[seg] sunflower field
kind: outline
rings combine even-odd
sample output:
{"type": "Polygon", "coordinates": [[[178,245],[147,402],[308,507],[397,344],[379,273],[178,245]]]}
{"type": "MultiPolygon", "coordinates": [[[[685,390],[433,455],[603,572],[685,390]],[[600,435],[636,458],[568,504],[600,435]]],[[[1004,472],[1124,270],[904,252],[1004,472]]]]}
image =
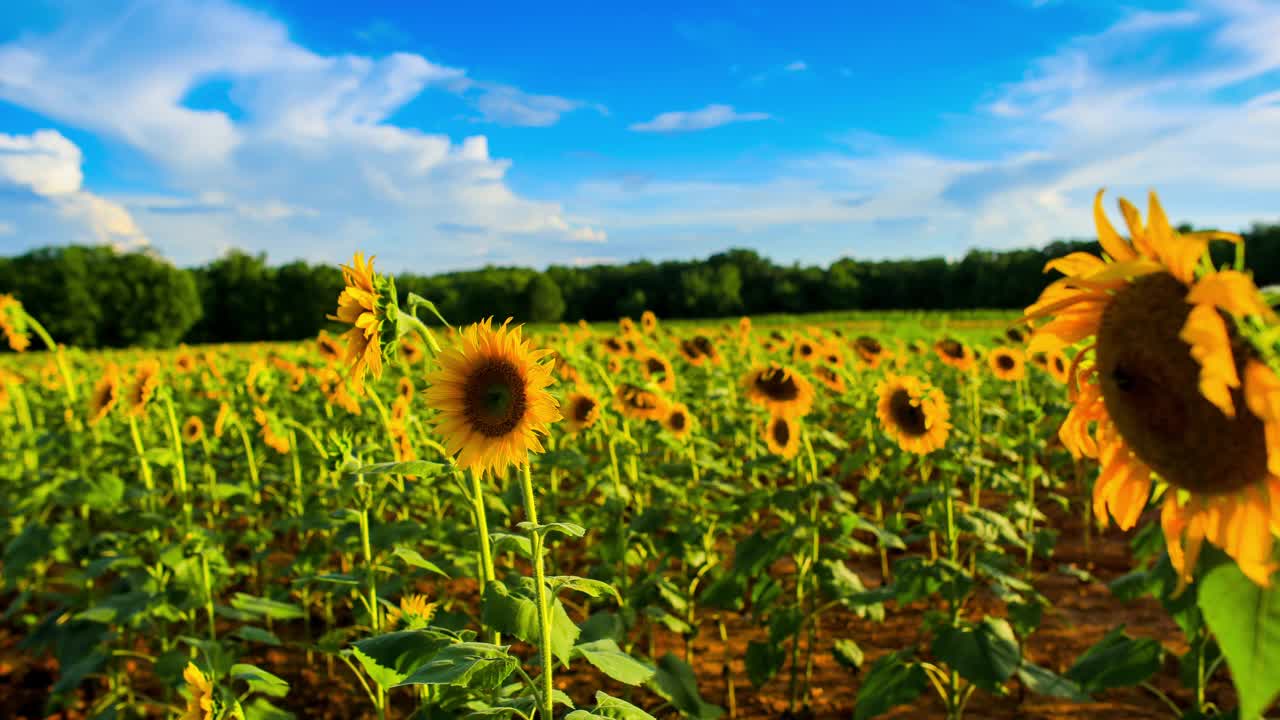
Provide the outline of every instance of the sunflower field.
{"type": "Polygon", "coordinates": [[[1123,200],[1124,236],[1107,219],[1100,192],[1094,209],[1101,254],[1076,252],[1050,262],[1041,299],[1001,320],[848,320],[663,322],[651,312],[611,324],[522,327],[494,319],[454,328],[427,297],[399,296],[392,281],[356,252],[330,319],[339,330],[309,342],[86,352],[56,345],[40,322],[41,310],[0,294],[0,327],[11,351],[0,357],[0,490],[5,508],[0,563],[0,715],[18,718],[363,718],[577,720],[840,718],[1265,718],[1280,690],[1280,317],[1252,278],[1237,235],[1175,232],[1153,194],[1146,216],[1123,200]],[[1209,248],[1235,245],[1233,261],[1215,266],[1209,248]]]}

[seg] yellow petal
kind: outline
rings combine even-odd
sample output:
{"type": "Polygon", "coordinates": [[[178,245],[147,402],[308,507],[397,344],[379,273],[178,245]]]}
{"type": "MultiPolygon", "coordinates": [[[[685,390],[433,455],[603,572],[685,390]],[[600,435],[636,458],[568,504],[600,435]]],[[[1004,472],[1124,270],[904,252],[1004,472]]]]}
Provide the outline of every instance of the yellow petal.
{"type": "Polygon", "coordinates": [[[1192,309],[1180,334],[1180,338],[1191,346],[1190,354],[1201,366],[1199,386],[1202,395],[1229,417],[1235,418],[1235,410],[1231,390],[1240,387],[1240,380],[1237,373],[1229,335],[1223,318],[1212,305],[1196,305],[1192,309]]]}
{"type": "Polygon", "coordinates": [[[1234,270],[1225,270],[1208,274],[1199,280],[1188,294],[1187,301],[1193,304],[1211,304],[1237,317],[1256,315],[1273,320],[1277,315],[1267,304],[1260,291],[1248,275],[1234,270]]]}
{"type": "Polygon", "coordinates": [[[1099,190],[1095,197],[1094,210],[1094,217],[1100,245],[1107,254],[1114,260],[1123,262],[1135,259],[1137,255],[1129,243],[1119,236],[1106,216],[1102,203],[1105,188],[1099,190]]]}

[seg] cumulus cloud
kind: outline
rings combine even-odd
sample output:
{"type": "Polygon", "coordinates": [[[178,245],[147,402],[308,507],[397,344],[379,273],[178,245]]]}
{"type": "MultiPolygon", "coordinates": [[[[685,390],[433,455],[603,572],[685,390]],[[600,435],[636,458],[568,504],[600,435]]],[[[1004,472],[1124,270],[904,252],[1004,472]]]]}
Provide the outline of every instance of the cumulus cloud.
{"type": "MultiPolygon", "coordinates": [[[[54,208],[63,221],[61,230],[78,238],[109,244],[121,248],[141,246],[147,243],[146,237],[123,207],[83,189],[82,154],[78,146],[56,131],[42,130],[29,135],[14,135],[0,134],[0,189],[7,188],[29,194],[27,200],[54,208]]],[[[15,235],[18,228],[11,222],[5,221],[0,235],[15,235]]],[[[9,211],[17,214],[21,209],[12,206],[9,211]]],[[[6,205],[14,202],[12,198],[7,198],[6,205]]]]}
{"type": "MultiPolygon", "coordinates": [[[[544,235],[570,241],[605,235],[588,223],[553,222],[565,215],[559,204],[521,198],[504,181],[510,162],[493,156],[482,134],[458,140],[396,124],[390,117],[425,91],[435,90],[474,106],[487,121],[519,125],[548,125],[583,103],[475,81],[461,69],[444,66],[408,52],[377,57],[317,54],[293,41],[284,25],[266,15],[219,0],[182,3],[142,0],[125,11],[99,4],[68,17],[50,34],[25,34],[0,48],[0,99],[131,146],[149,157],[169,185],[166,198],[122,198],[123,206],[165,254],[180,262],[201,261],[232,245],[271,250],[274,256],[333,261],[347,254],[359,240],[397,243],[402,250],[382,254],[386,261],[428,270],[468,263],[476,251],[504,247],[516,236],[544,235]],[[193,109],[186,98],[212,82],[224,86],[228,108],[193,109]],[[465,251],[436,228],[450,224],[485,228],[465,251]]],[[[96,203],[80,199],[84,212],[115,232],[123,229],[122,218],[96,203]]],[[[42,173],[38,180],[59,187],[79,186],[78,161],[56,166],[73,177],[42,173]]],[[[12,173],[30,172],[19,162],[12,173]]]]}
{"type": "Polygon", "coordinates": [[[737,112],[731,105],[713,104],[698,110],[664,112],[647,121],[635,123],[629,126],[632,131],[641,132],[657,132],[661,133],[686,132],[710,129],[733,123],[767,120],[772,116],[762,112],[737,112]]]}
{"type": "Polygon", "coordinates": [[[806,62],[802,60],[796,60],[784,66],[784,70],[791,72],[799,72],[807,70],[808,66],[806,62]]]}

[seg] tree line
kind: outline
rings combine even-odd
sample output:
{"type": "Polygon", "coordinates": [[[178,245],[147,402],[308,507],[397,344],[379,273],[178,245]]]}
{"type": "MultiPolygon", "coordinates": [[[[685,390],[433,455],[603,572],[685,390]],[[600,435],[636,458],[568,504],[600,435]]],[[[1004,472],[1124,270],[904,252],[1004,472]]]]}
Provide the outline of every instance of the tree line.
{"type": "MultiPolygon", "coordinates": [[[[935,258],[871,261],[842,258],[827,266],[778,264],[750,249],[732,249],[701,260],[633,263],[584,267],[552,266],[543,271],[516,267],[494,267],[431,275],[403,273],[394,276],[402,299],[411,291],[434,301],[451,323],[464,323],[491,316],[530,322],[572,320],[609,321],[651,310],[664,319],[849,310],[949,310],[1022,308],[1031,303],[1049,280],[1042,271],[1046,261],[1077,251],[1098,252],[1096,240],[1066,240],[1039,249],[973,250],[958,260],[935,258]]],[[[0,259],[0,293],[14,293],[44,324],[57,341],[82,347],[166,346],[178,343],[293,340],[311,337],[327,325],[343,283],[338,267],[297,261],[272,267],[264,256],[234,251],[204,265],[183,270],[147,252],[120,253],[103,246],[58,246],[0,259]]],[[[1280,283],[1280,225],[1256,225],[1245,234],[1247,259],[1260,285],[1280,283]]],[[[1220,244],[1214,248],[1219,263],[1230,260],[1232,248],[1220,244]]]]}

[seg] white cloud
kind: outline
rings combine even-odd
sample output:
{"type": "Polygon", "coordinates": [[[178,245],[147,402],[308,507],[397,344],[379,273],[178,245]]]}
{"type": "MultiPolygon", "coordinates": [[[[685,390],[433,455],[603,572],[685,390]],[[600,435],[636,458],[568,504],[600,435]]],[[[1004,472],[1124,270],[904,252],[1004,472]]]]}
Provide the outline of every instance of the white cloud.
{"type": "MultiPolygon", "coordinates": [[[[32,201],[54,207],[63,222],[55,222],[62,233],[118,247],[135,247],[147,244],[147,239],[127,210],[118,204],[83,189],[82,154],[78,146],[56,131],[42,130],[29,135],[0,135],[0,189],[7,187],[30,193],[32,201]]],[[[17,235],[17,227],[7,220],[0,235],[17,235]]],[[[22,208],[8,207],[4,211],[18,214],[22,208]]]]}
{"type": "MultiPolygon", "coordinates": [[[[275,259],[343,260],[361,241],[396,244],[398,250],[381,253],[387,263],[425,270],[468,265],[475,254],[538,237],[575,242],[606,236],[589,222],[554,224],[548,219],[565,214],[557,203],[525,199],[504,182],[510,161],[492,157],[484,135],[455,140],[393,123],[390,116],[429,89],[472,103],[487,121],[519,125],[549,125],[584,103],[473,80],[461,69],[439,65],[411,52],[376,57],[318,54],[294,42],[283,24],[265,15],[218,0],[183,3],[142,0],[121,13],[117,6],[93,5],[68,17],[49,35],[25,34],[0,48],[0,99],[136,148],[148,156],[167,182],[166,198],[125,199],[124,205],[163,253],[181,263],[202,261],[232,245],[270,251],[275,259]],[[184,104],[190,92],[220,82],[233,109],[192,109],[184,104]],[[485,229],[463,248],[437,227],[451,225],[485,229]]],[[[76,201],[109,232],[124,230],[123,218],[94,202],[76,201]]],[[[56,167],[73,178],[41,173],[40,182],[79,187],[78,162],[56,167]]]]}
{"type": "Polygon", "coordinates": [[[685,132],[709,129],[733,123],[765,120],[771,118],[769,114],[761,112],[736,112],[732,106],[720,104],[712,104],[698,110],[664,112],[647,121],[631,124],[628,129],[639,132],[685,132]]]}
{"type": "Polygon", "coordinates": [[[796,60],[786,65],[783,69],[789,72],[799,72],[807,70],[808,66],[806,62],[802,60],[796,60]]]}

